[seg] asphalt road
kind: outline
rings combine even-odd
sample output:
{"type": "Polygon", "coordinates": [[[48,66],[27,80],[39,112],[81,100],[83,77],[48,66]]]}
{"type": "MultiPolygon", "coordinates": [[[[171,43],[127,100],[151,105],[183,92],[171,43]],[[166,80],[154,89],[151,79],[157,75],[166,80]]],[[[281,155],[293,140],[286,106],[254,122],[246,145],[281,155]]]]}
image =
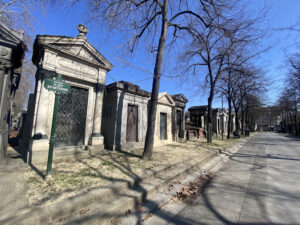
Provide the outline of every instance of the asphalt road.
{"type": "Polygon", "coordinates": [[[175,202],[169,204],[154,213],[153,216],[144,221],[144,224],[176,224],[180,225],[191,224],[282,224],[300,224],[300,139],[286,137],[282,134],[268,133],[260,133],[251,139],[235,154],[230,159],[220,170],[217,174],[193,203],[175,202]]]}

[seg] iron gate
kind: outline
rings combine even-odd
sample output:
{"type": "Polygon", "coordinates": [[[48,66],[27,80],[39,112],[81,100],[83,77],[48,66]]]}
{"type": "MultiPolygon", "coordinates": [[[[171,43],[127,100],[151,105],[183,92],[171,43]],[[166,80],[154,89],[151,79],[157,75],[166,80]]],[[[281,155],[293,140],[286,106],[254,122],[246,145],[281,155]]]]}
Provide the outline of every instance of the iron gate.
{"type": "Polygon", "coordinates": [[[88,89],[78,88],[72,86],[70,92],[66,94],[62,94],[60,97],[59,102],[57,116],[56,129],[55,142],[55,146],[63,146],[70,145],[68,146],[83,144],[85,129],[87,109],[88,95],[88,89]]]}

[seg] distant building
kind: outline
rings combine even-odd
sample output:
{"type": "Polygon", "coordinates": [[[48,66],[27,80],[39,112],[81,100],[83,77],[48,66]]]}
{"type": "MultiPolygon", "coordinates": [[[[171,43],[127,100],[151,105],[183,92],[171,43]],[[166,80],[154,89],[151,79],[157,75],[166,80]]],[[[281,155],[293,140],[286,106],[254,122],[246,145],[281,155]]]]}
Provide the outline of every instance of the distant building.
{"type": "MultiPolygon", "coordinates": [[[[206,122],[208,110],[208,106],[206,105],[202,105],[204,106],[194,106],[189,108],[188,110],[190,118],[190,125],[193,127],[201,128],[201,129],[204,133],[207,132],[207,127],[206,122]]],[[[227,134],[228,126],[228,114],[226,111],[219,108],[213,108],[212,111],[212,132],[217,135],[221,135],[223,131],[223,135],[227,134]]],[[[232,125],[234,124],[234,120],[232,120],[232,125]]]]}

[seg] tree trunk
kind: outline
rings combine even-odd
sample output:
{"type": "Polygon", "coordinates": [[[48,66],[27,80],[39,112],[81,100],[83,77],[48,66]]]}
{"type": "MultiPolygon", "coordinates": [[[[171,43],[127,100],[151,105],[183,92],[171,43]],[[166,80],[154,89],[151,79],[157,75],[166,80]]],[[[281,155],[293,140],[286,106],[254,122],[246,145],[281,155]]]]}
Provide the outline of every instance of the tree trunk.
{"type": "Polygon", "coordinates": [[[231,98],[229,97],[227,98],[228,102],[228,109],[229,107],[228,115],[228,124],[227,129],[228,127],[227,139],[230,139],[230,134],[232,129],[231,126],[232,116],[231,118],[232,111],[231,98]]]}
{"type": "Polygon", "coordinates": [[[244,134],[244,126],[245,114],[244,116],[245,113],[243,109],[241,111],[241,134],[244,134]]]}
{"type": "Polygon", "coordinates": [[[297,120],[297,112],[296,110],[294,116],[295,130],[295,135],[298,135],[298,131],[297,120]]]}
{"type": "MultiPolygon", "coordinates": [[[[298,131],[297,116],[297,103],[295,100],[295,110],[294,108],[295,112],[294,118],[295,128],[295,132],[298,137],[299,132],[298,131]]],[[[296,100],[296,97],[295,98],[296,100]]]]}
{"type": "Polygon", "coordinates": [[[234,107],[235,111],[236,118],[235,119],[235,123],[236,127],[235,127],[238,132],[239,130],[239,120],[238,111],[239,111],[237,107],[234,107]]]}
{"type": "Polygon", "coordinates": [[[151,98],[149,104],[148,120],[147,127],[144,150],[143,154],[143,158],[151,158],[152,156],[154,140],[155,123],[156,119],[157,103],[159,90],[161,73],[165,43],[166,39],[168,24],[167,16],[168,6],[168,0],[165,0],[164,2],[162,20],[162,25],[160,37],[159,41],[158,50],[156,57],[155,65],[154,70],[154,75],[152,89],[151,98]]]}
{"type": "Polygon", "coordinates": [[[245,123],[246,129],[250,129],[250,122],[249,109],[248,100],[247,102],[245,112],[245,123]]]}
{"type": "Polygon", "coordinates": [[[210,94],[208,100],[208,106],[207,123],[207,143],[212,143],[212,103],[214,95],[214,86],[211,86],[210,94]]]}
{"type": "Polygon", "coordinates": [[[293,132],[292,125],[293,121],[291,113],[289,111],[289,134],[292,134],[293,132]]]}

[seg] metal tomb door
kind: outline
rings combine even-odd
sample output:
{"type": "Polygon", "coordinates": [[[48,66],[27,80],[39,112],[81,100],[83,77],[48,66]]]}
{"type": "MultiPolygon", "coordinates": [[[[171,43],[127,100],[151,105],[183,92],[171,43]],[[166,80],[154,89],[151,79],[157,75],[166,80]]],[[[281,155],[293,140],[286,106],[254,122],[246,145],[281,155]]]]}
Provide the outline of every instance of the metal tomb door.
{"type": "Polygon", "coordinates": [[[70,146],[83,144],[84,139],[86,119],[88,98],[88,89],[85,89],[72,86],[70,92],[67,94],[63,94],[60,96],[57,115],[56,129],[55,142],[55,146],[64,146],[68,145],[70,146]]]}
{"type": "Polygon", "coordinates": [[[166,140],[167,138],[167,114],[165,113],[160,113],[160,139],[162,140],[166,140]]]}
{"type": "Polygon", "coordinates": [[[126,137],[126,141],[129,142],[137,142],[138,140],[138,107],[134,105],[128,105],[127,120],[126,137]]]}
{"type": "Polygon", "coordinates": [[[181,126],[182,122],[181,119],[182,119],[181,115],[181,111],[179,110],[177,110],[176,113],[176,127],[177,133],[179,136],[179,132],[182,130],[181,126]]]}

